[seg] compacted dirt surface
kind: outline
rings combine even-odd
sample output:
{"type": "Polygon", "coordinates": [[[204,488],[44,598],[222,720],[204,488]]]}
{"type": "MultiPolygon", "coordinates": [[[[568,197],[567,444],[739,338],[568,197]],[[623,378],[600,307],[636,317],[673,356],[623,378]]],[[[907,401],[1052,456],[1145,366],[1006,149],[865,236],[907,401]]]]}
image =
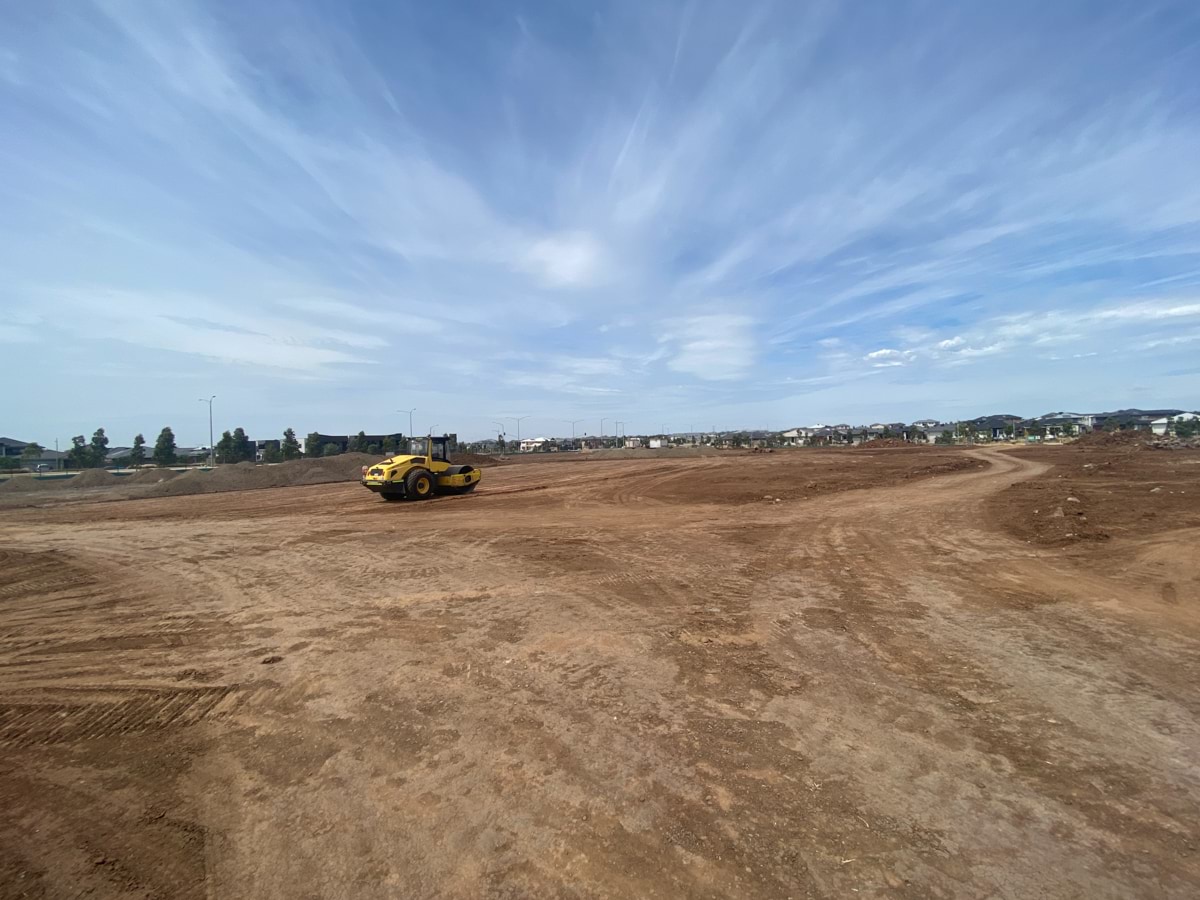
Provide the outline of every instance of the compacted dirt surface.
{"type": "Polygon", "coordinates": [[[1200,526],[1183,496],[1200,494],[1200,453],[872,449],[524,465],[489,469],[475,495],[387,505],[353,482],[99,503],[96,497],[0,510],[0,895],[7,897],[239,898],[612,897],[1194,897],[1200,894],[1200,526]],[[1034,515],[1081,521],[1042,530],[1034,515]]]}

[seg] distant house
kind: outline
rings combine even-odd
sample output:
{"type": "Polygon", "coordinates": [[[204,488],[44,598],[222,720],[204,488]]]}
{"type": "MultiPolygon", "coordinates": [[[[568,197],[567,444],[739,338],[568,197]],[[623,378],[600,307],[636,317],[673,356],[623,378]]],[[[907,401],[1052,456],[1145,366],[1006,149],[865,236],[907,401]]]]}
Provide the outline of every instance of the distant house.
{"type": "Polygon", "coordinates": [[[0,438],[0,458],[20,460],[20,465],[36,470],[44,468],[57,469],[64,467],[67,454],[59,451],[43,449],[37,457],[31,459],[24,457],[25,448],[31,443],[8,438],[0,438]]]}
{"type": "Polygon", "coordinates": [[[1020,416],[1008,414],[999,414],[995,415],[983,416],[968,421],[974,429],[977,437],[994,441],[1003,440],[1011,435],[1015,435],[1023,420],[1020,416]]]}
{"type": "Polygon", "coordinates": [[[785,446],[798,446],[804,438],[801,434],[801,429],[791,429],[780,434],[780,441],[785,446]]]}
{"type": "Polygon", "coordinates": [[[1200,413],[1194,412],[1185,412],[1170,416],[1162,417],[1152,420],[1150,424],[1150,430],[1157,435],[1166,435],[1174,432],[1176,423],[1183,421],[1194,421],[1200,419],[1200,413]]]}
{"type": "Polygon", "coordinates": [[[1123,409],[1112,412],[1098,413],[1091,416],[1094,428],[1113,429],[1125,429],[1150,430],[1152,423],[1157,419],[1171,417],[1186,412],[1181,409],[1158,409],[1152,410],[1130,409],[1123,409]]]}
{"type": "Polygon", "coordinates": [[[922,430],[926,440],[930,443],[934,443],[948,434],[953,438],[955,431],[954,425],[943,425],[939,425],[928,427],[922,430]]]}
{"type": "Polygon", "coordinates": [[[522,439],[519,445],[520,452],[536,452],[545,449],[550,442],[546,437],[538,437],[536,438],[530,438],[522,439]]]}
{"type": "MultiPolygon", "coordinates": [[[[198,463],[208,463],[210,456],[210,447],[181,447],[177,446],[175,450],[176,464],[181,465],[190,465],[198,463]]],[[[152,462],[153,449],[147,447],[147,463],[152,462]]]]}

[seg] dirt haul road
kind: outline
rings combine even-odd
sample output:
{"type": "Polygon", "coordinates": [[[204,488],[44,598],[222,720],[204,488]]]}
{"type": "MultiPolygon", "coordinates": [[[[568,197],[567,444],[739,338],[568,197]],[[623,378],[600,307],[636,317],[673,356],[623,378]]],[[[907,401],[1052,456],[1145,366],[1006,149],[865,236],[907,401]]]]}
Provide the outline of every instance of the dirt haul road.
{"type": "Polygon", "coordinates": [[[408,505],[383,504],[354,484],[9,510],[0,529],[0,894],[6,897],[848,897],[1193,897],[1200,893],[1198,676],[1199,529],[1165,532],[1080,561],[993,530],[985,513],[1003,490],[1049,466],[1008,454],[898,451],[519,466],[491,470],[477,495],[408,505]]]}

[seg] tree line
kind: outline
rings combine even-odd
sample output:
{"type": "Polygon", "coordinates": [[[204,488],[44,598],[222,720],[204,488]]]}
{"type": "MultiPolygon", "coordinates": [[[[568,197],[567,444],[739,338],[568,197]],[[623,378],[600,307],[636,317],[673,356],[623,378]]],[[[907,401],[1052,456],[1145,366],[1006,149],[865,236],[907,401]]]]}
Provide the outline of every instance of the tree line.
{"type": "MultiPolygon", "coordinates": [[[[104,428],[97,428],[89,442],[84,435],[77,435],[72,438],[72,446],[67,453],[66,461],[68,468],[103,468],[108,462],[107,458],[109,441],[104,428]]],[[[151,452],[151,459],[157,465],[166,466],[176,463],[176,446],[174,434],[170,427],[163,427],[151,452]]],[[[135,437],[128,457],[129,465],[137,467],[144,464],[147,458],[146,441],[143,435],[139,433],[135,437]]]]}
{"type": "Polygon", "coordinates": [[[306,435],[304,446],[304,454],[309,457],[332,456],[345,452],[352,453],[364,453],[372,455],[393,455],[406,446],[406,439],[403,434],[387,437],[381,442],[370,442],[365,432],[361,431],[356,435],[350,438],[344,451],[340,444],[329,442],[322,443],[322,437],[317,431],[306,435]]]}
{"type": "MultiPolygon", "coordinates": [[[[363,430],[350,439],[344,451],[341,444],[322,441],[321,435],[315,431],[307,436],[302,447],[294,429],[287,427],[278,446],[270,444],[263,450],[262,461],[268,463],[299,459],[302,455],[310,457],[331,456],[346,452],[392,455],[402,448],[405,442],[403,435],[387,438],[381,443],[369,442],[363,430]]],[[[148,459],[157,466],[170,466],[181,462],[172,428],[163,427],[149,455],[144,435],[136,434],[125,464],[135,468],[145,465],[148,459]]],[[[83,434],[75,436],[66,457],[67,467],[76,469],[100,468],[109,464],[108,455],[109,439],[104,428],[97,428],[89,441],[83,434]]],[[[225,431],[212,448],[216,463],[225,464],[257,461],[257,445],[247,435],[244,428],[239,427],[225,431]]],[[[39,458],[45,449],[33,442],[23,450],[22,457],[32,460],[39,458]]]]}

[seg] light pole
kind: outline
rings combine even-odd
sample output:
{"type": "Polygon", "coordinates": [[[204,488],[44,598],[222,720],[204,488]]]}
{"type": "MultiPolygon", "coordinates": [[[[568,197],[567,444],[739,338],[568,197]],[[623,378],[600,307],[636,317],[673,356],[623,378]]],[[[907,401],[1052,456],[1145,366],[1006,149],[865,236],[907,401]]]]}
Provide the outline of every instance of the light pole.
{"type": "Polygon", "coordinates": [[[520,449],[520,424],[523,419],[531,417],[528,413],[527,415],[519,417],[507,417],[505,418],[515,420],[517,427],[517,440],[519,445],[518,449],[520,449]]]}
{"type": "Polygon", "coordinates": [[[212,403],[215,398],[215,394],[206,400],[205,398],[198,398],[198,402],[207,402],[209,409],[209,421],[210,439],[209,443],[210,451],[210,469],[215,466],[214,457],[213,434],[213,424],[212,403]]]}
{"type": "Polygon", "coordinates": [[[621,421],[615,421],[615,427],[617,431],[617,436],[619,437],[623,436],[623,430],[625,423],[621,421]]]}
{"type": "Polygon", "coordinates": [[[602,417],[601,421],[600,432],[600,437],[603,441],[604,433],[604,423],[607,419],[602,417]]]}
{"type": "Polygon", "coordinates": [[[413,436],[412,413],[416,411],[416,408],[408,410],[397,410],[396,413],[407,413],[409,418],[409,430],[408,437],[411,439],[413,436]]]}
{"type": "Polygon", "coordinates": [[[506,426],[504,423],[493,420],[493,424],[498,426],[500,430],[499,436],[501,440],[501,444],[500,451],[502,456],[504,454],[506,447],[506,426]]]}
{"type": "Polygon", "coordinates": [[[585,421],[582,419],[577,420],[562,420],[569,423],[572,427],[572,439],[574,440],[576,436],[575,429],[576,425],[580,422],[585,421]]]}

